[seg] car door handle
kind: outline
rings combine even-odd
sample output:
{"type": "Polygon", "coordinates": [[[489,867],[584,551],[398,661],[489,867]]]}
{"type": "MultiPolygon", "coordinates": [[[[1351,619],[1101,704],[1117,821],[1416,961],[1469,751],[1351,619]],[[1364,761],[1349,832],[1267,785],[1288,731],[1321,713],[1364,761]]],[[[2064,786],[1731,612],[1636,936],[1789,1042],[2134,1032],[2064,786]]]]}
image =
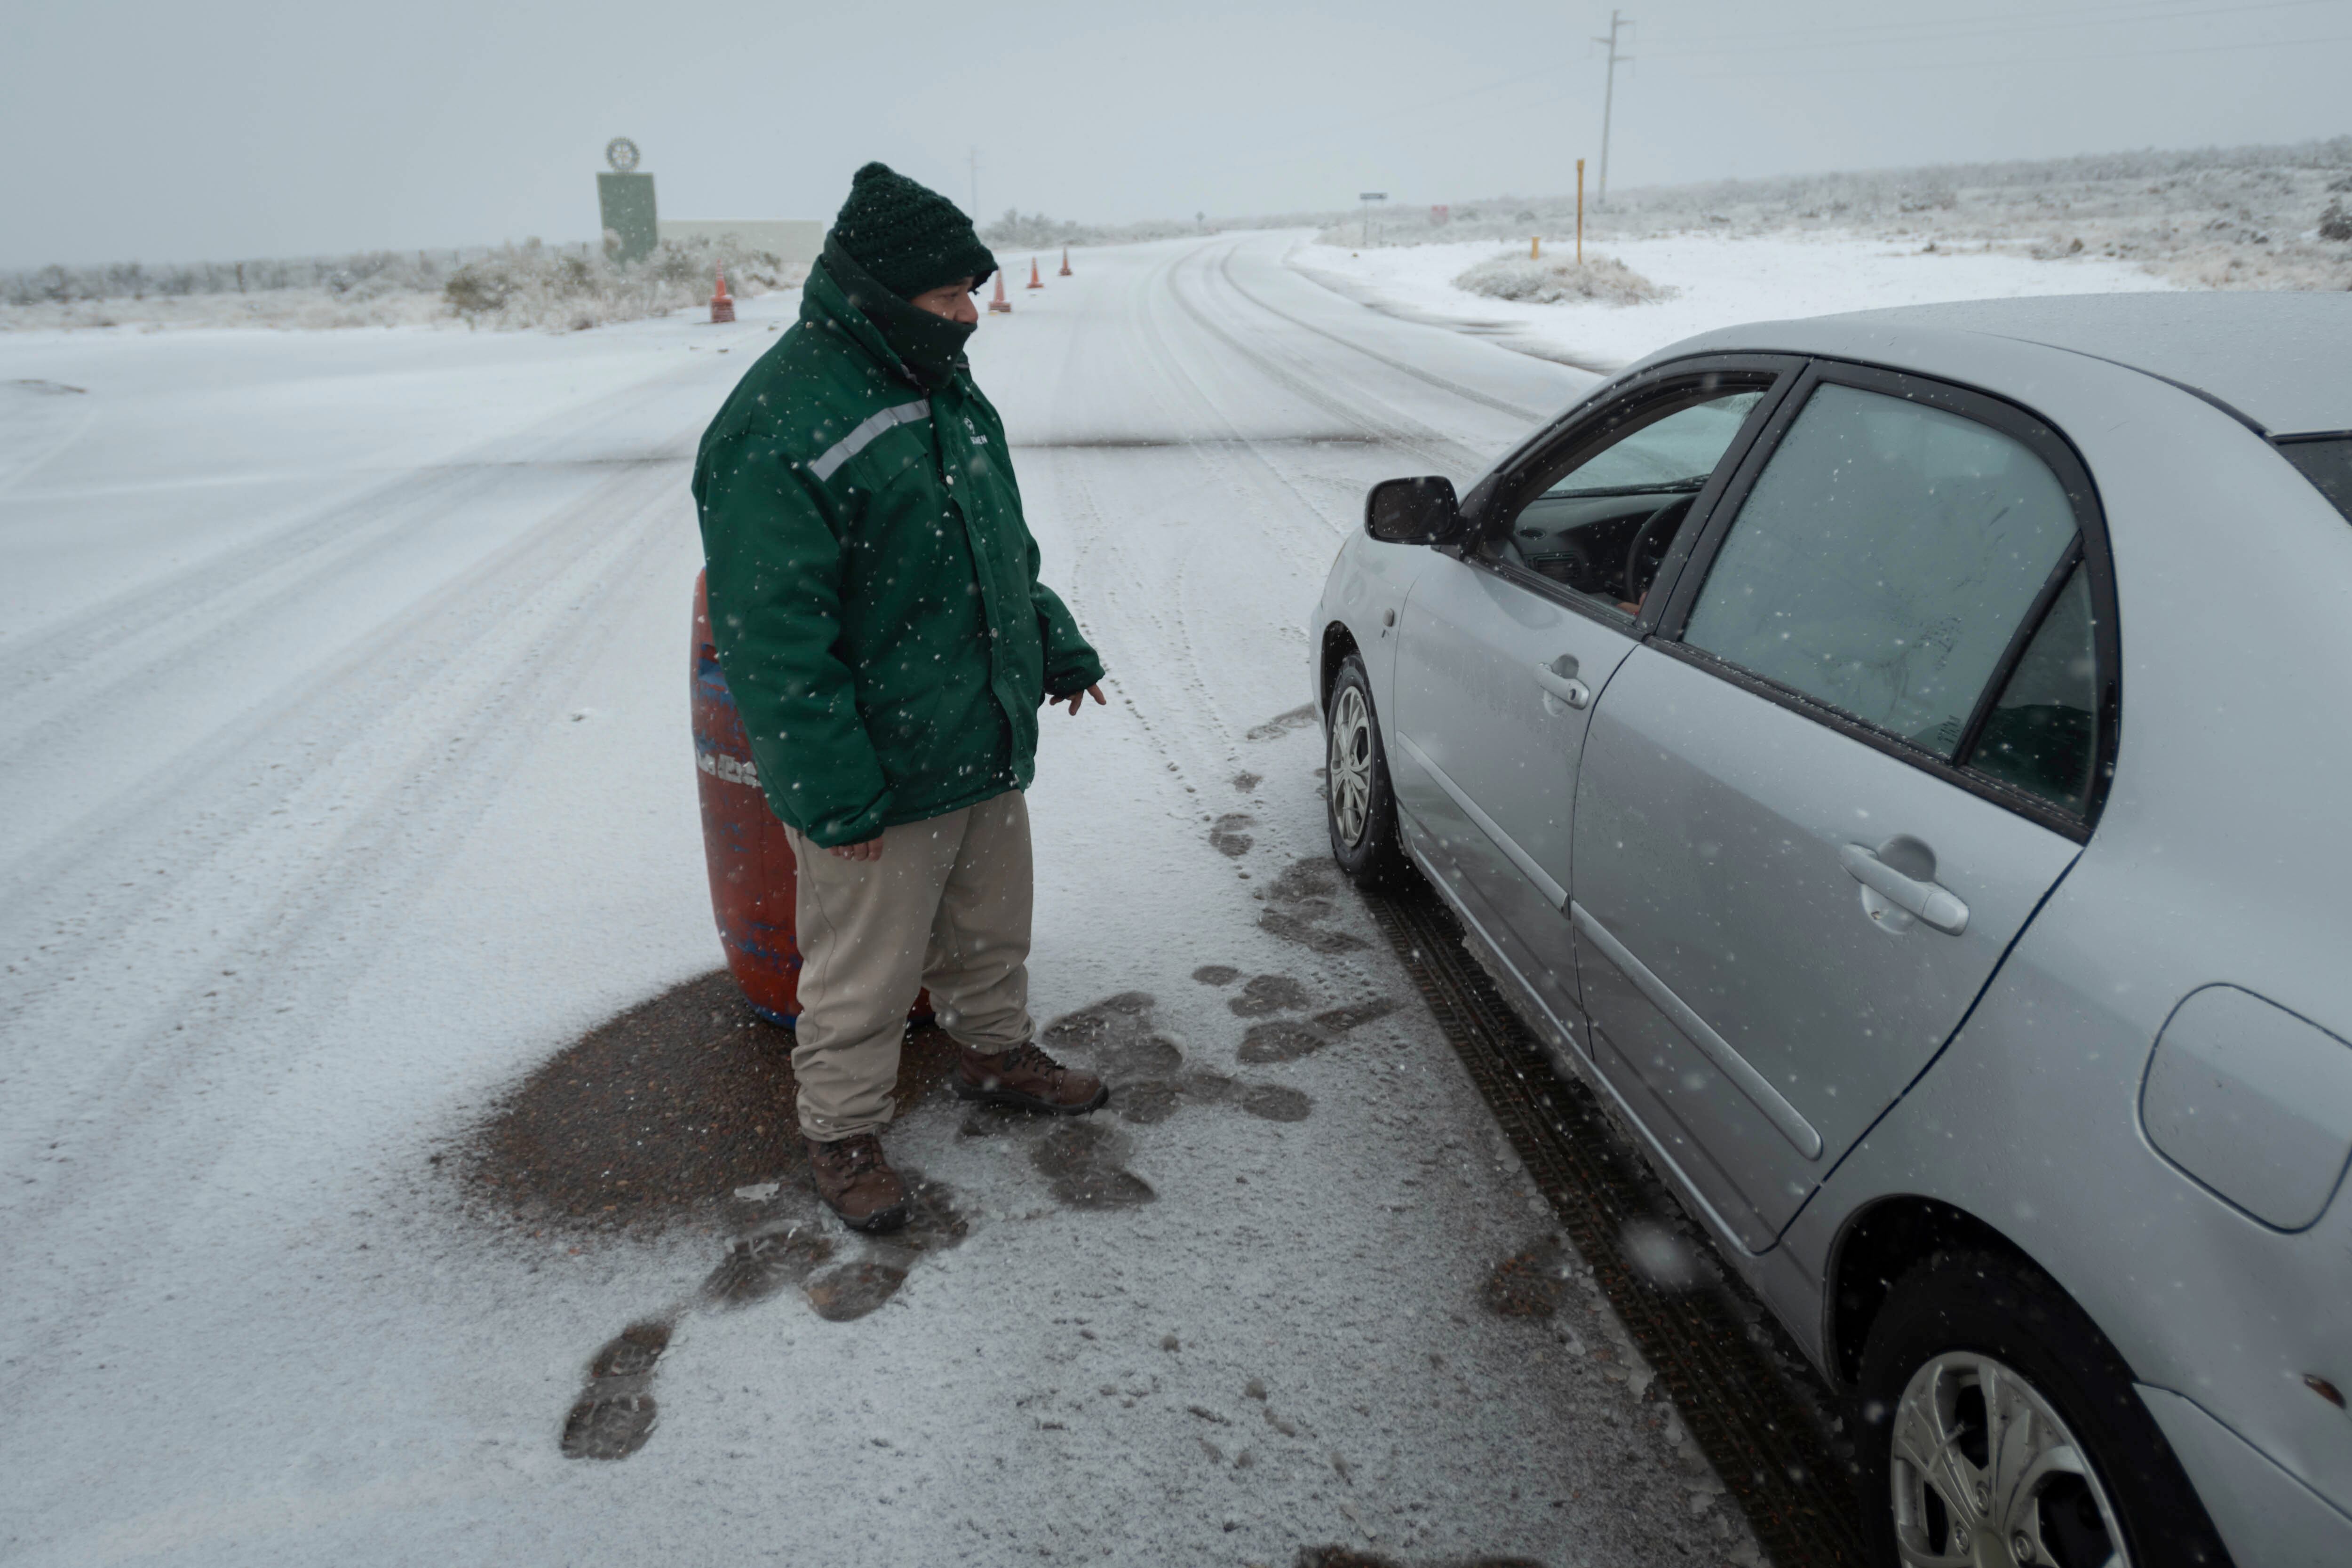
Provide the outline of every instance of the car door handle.
{"type": "Polygon", "coordinates": [[[1948,889],[1933,882],[1912,878],[1880,858],[1876,852],[1864,845],[1850,843],[1842,847],[1839,858],[1847,872],[1856,880],[1937,930],[1955,935],[1964,932],[1970,913],[1964,902],[1948,889]]]}
{"type": "Polygon", "coordinates": [[[1577,662],[1572,656],[1563,656],[1550,665],[1539,664],[1533,667],[1534,680],[1545,692],[1565,703],[1570,709],[1581,710],[1589,706],[1592,697],[1590,688],[1576,677],[1577,662]]]}

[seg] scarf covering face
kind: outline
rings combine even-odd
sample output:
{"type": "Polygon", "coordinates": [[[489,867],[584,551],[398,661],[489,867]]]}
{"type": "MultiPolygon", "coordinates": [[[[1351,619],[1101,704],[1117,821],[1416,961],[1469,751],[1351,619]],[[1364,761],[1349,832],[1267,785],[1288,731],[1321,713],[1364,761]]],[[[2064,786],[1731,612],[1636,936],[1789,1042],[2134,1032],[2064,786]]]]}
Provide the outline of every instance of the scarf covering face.
{"type": "Polygon", "coordinates": [[[876,282],[832,236],[827,236],[820,262],[850,302],[874,322],[887,344],[926,391],[944,385],[965,365],[964,349],[978,324],[955,321],[917,307],[876,282]]]}

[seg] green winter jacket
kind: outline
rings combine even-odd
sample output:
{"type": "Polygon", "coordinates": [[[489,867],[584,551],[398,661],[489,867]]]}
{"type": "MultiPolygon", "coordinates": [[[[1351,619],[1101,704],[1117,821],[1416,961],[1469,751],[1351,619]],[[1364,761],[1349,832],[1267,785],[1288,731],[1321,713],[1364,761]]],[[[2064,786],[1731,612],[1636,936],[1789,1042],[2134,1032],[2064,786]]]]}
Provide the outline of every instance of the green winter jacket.
{"type": "Polygon", "coordinates": [[[1059,598],[1038,580],[1039,551],[1026,527],[1001,420],[961,364],[929,395],[821,263],[806,283],[799,321],[751,366],[702,437],[693,483],[707,559],[710,623],[721,667],[745,724],[763,793],[778,817],[825,847],[862,842],[887,826],[947,815],[1032,782],[1041,703],[1078,693],[1102,678],[1102,666],[1059,598]]]}

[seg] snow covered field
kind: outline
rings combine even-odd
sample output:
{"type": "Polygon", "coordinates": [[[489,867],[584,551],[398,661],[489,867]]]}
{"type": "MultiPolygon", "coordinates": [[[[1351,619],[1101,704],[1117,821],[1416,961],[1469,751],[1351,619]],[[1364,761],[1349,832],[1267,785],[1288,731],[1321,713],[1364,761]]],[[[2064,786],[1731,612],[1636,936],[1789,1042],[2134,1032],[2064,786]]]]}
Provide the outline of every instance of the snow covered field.
{"type": "MultiPolygon", "coordinates": [[[[1588,244],[1588,255],[1611,257],[1675,294],[1664,300],[1624,307],[1593,302],[1534,304],[1486,298],[1454,287],[1453,280],[1468,268],[1499,255],[1528,253],[1524,240],[1514,248],[1487,240],[1357,249],[1325,244],[1300,244],[1289,256],[1292,266],[1346,296],[1402,319],[1487,337],[1517,351],[1593,369],[1615,369],[1681,338],[1740,322],[1957,300],[2047,294],[2157,290],[2172,287],[2134,263],[2080,257],[2050,261],[1989,248],[1925,250],[1920,243],[1845,236],[1737,237],[1694,234],[1588,244]]],[[[1547,256],[1572,255],[1572,244],[1547,238],[1547,256]]]]}
{"type": "Polygon", "coordinates": [[[1106,1055],[1181,1056],[1240,1087],[1148,1124],[1103,1118],[1087,1160],[1149,1183],[1157,1202],[1097,1213],[1056,1199],[1036,1130],[968,1138],[950,1102],[927,1103],[892,1138],[971,1223],[961,1246],[922,1258],[889,1305],[856,1322],[825,1321],[795,1292],[728,1312],[691,1305],[721,1245],[693,1225],[649,1239],[532,1231],[469,1216],[448,1158],[500,1094],[595,1022],[715,964],[687,727],[688,603],[699,551],[685,488],[695,436],[797,296],[750,300],[731,330],[678,317],[563,335],[416,331],[18,332],[0,341],[0,1558],[36,1564],[496,1562],[1287,1562],[1302,1543],[1350,1541],[1414,1560],[1507,1552],[1558,1564],[1752,1562],[1754,1543],[1581,1274],[1557,1319],[1494,1317],[1479,1302],[1490,1269],[1549,1230],[1540,1201],[1361,910],[1326,886],[1302,616],[1370,479],[1434,467],[1467,476],[1591,377],[1359,309],[1283,267],[1281,237],[1229,237],[1101,252],[982,331],[975,360],[1007,417],[1048,569],[1107,656],[1114,706],[1049,721],[1034,798],[1041,867],[1034,999],[1046,1018],[1120,997],[1106,1055]],[[598,1345],[683,1301],[646,1448],[616,1465],[562,1458],[557,1437],[598,1345]],[[1310,1055],[1240,1048],[1272,1012],[1360,1008],[1310,1055]]]}

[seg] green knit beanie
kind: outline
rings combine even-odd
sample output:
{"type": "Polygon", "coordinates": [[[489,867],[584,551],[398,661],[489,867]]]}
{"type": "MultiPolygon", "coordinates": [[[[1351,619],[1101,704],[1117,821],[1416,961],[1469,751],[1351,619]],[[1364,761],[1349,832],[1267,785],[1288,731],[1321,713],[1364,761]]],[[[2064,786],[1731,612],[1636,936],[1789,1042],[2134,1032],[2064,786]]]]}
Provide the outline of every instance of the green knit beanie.
{"type": "Polygon", "coordinates": [[[977,237],[971,220],[944,196],[875,161],[856,171],[850,194],[838,214],[831,236],[876,281],[905,300],[970,275],[975,289],[996,271],[996,259],[977,237]]]}

